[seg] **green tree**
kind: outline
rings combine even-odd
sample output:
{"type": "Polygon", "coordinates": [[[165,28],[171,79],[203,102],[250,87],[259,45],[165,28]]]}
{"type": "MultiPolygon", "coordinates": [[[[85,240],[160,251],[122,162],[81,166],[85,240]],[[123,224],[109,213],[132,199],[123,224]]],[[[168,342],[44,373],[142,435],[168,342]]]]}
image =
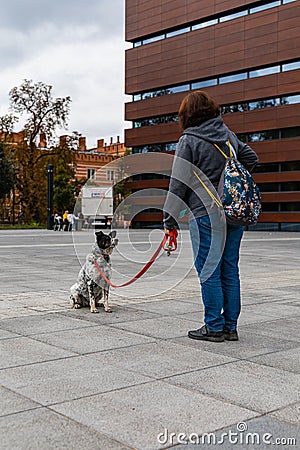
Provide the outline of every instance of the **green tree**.
{"type": "Polygon", "coordinates": [[[4,143],[0,141],[0,199],[2,199],[7,195],[8,195],[13,188],[14,186],[14,168],[10,160],[9,160],[5,151],[5,145],[4,143]]]}

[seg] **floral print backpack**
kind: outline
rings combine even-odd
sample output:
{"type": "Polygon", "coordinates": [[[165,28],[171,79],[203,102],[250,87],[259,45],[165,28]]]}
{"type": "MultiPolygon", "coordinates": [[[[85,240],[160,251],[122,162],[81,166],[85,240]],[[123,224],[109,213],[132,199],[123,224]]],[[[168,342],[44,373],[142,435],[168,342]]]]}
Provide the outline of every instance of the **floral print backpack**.
{"type": "Polygon", "coordinates": [[[217,144],[213,145],[219,150],[226,160],[225,166],[221,176],[218,188],[218,193],[224,209],[227,222],[234,225],[246,226],[255,225],[262,210],[261,203],[261,197],[259,189],[248,170],[238,161],[234,150],[229,140],[227,142],[230,152],[230,156],[226,155],[217,144]]]}

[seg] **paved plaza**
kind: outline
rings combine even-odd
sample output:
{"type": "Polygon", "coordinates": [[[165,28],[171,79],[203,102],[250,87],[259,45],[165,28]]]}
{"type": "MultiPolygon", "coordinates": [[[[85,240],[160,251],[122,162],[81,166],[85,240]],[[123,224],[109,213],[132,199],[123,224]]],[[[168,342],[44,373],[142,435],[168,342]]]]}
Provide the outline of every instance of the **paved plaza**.
{"type": "MultiPolygon", "coordinates": [[[[0,448],[4,450],[59,449],[109,450],[142,449],[153,450],[167,448],[196,450],[201,448],[244,449],[299,448],[299,403],[300,255],[300,233],[247,232],[244,236],[241,253],[241,269],[243,305],[239,329],[240,341],[219,343],[195,341],[187,338],[187,331],[202,325],[202,310],[197,275],[191,267],[192,260],[187,230],[181,234],[182,241],[177,253],[170,256],[163,254],[144,277],[129,287],[112,291],[109,299],[114,313],[91,314],[87,309],[73,310],[69,304],[69,287],[75,282],[81,263],[93,240],[92,233],[85,231],[71,233],[40,230],[0,231],[0,295],[1,425],[0,448]]],[[[118,283],[135,274],[154,251],[161,238],[160,231],[135,231],[133,245],[126,230],[117,233],[121,242],[113,256],[113,281],[118,283]]]]}

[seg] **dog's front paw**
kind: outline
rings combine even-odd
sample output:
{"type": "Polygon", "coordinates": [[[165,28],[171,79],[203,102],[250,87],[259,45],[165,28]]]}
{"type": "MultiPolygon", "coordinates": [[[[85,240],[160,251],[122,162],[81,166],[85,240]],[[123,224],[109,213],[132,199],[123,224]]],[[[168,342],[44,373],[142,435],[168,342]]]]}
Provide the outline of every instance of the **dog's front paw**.
{"type": "Polygon", "coordinates": [[[81,307],[81,305],[77,303],[76,302],[73,306],[74,309],[80,309],[81,307]]]}
{"type": "Polygon", "coordinates": [[[90,311],[92,313],[99,313],[99,311],[95,308],[91,308],[90,311]]]}
{"type": "Polygon", "coordinates": [[[108,308],[105,308],[105,312],[110,313],[112,313],[112,309],[110,307],[106,307],[108,308]]]}

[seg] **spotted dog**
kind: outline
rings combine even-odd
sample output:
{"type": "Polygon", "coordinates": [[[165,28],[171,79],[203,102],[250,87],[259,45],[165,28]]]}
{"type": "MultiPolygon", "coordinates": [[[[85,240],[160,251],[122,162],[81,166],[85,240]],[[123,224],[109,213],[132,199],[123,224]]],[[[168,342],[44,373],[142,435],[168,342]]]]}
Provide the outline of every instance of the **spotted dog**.
{"type": "Polygon", "coordinates": [[[112,312],[108,304],[109,285],[102,277],[99,272],[94,263],[95,260],[107,278],[110,279],[111,275],[111,269],[110,256],[114,247],[118,244],[118,239],[115,239],[116,231],[112,231],[108,236],[101,231],[95,233],[96,243],[93,245],[91,253],[87,255],[85,264],[84,264],[79,273],[77,281],[70,289],[71,293],[70,298],[70,302],[73,306],[73,308],[77,309],[85,306],[89,306],[92,313],[98,313],[97,307],[103,304],[100,301],[103,296],[103,303],[105,312],[112,312]]]}

